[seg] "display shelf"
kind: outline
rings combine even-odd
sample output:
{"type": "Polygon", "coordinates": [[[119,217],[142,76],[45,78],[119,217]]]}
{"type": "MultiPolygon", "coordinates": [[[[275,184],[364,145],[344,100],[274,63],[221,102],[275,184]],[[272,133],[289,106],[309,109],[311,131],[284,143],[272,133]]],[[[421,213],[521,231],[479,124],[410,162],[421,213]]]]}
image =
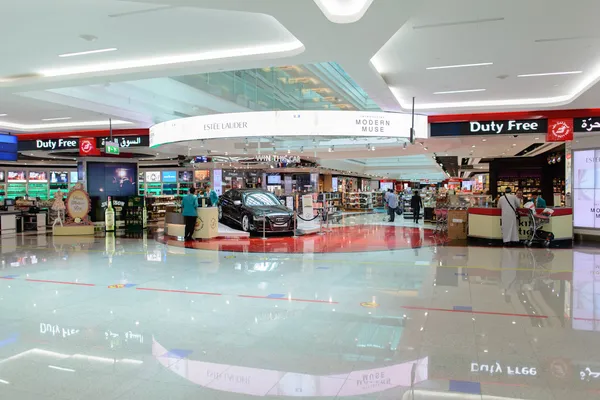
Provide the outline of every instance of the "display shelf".
{"type": "Polygon", "coordinates": [[[178,194],[179,196],[183,196],[187,194],[188,193],[190,188],[193,187],[193,183],[180,183],[179,185],[178,194]]]}
{"type": "Polygon", "coordinates": [[[517,190],[522,190],[525,197],[530,197],[535,192],[539,191],[541,188],[541,179],[529,177],[530,178],[518,178],[507,178],[499,179],[497,183],[497,187],[498,193],[503,193],[507,187],[510,187],[513,193],[516,193],[517,190]]]}
{"type": "Polygon", "coordinates": [[[343,201],[343,205],[344,209],[349,210],[373,210],[373,192],[348,192],[344,194],[343,201]]]}
{"type": "Polygon", "coordinates": [[[130,233],[134,233],[141,232],[145,228],[146,224],[144,220],[145,213],[144,212],[144,197],[138,196],[128,197],[127,203],[124,209],[124,216],[125,222],[126,232],[130,233]]]}
{"type": "Polygon", "coordinates": [[[163,190],[162,194],[168,196],[174,196],[178,194],[178,190],[177,186],[179,186],[175,183],[176,184],[163,184],[163,190]]]}
{"type": "Polygon", "coordinates": [[[13,199],[17,198],[18,197],[25,197],[27,192],[27,187],[25,183],[9,183],[8,185],[6,197],[13,199]]]}
{"type": "Polygon", "coordinates": [[[378,191],[380,192],[374,192],[373,197],[373,207],[376,208],[383,208],[384,206],[384,192],[378,191]]]}
{"type": "Polygon", "coordinates": [[[163,195],[162,188],[162,184],[160,183],[146,183],[145,192],[144,194],[147,196],[159,196],[163,195]]]}

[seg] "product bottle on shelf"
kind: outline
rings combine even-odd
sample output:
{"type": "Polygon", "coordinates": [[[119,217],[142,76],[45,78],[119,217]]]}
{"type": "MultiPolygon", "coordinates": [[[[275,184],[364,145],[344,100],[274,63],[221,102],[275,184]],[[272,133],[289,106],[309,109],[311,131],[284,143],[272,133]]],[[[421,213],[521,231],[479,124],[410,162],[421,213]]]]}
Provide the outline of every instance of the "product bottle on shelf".
{"type": "Polygon", "coordinates": [[[112,201],[110,196],[109,195],[107,203],[107,207],[105,211],[105,222],[106,232],[114,232],[115,230],[115,214],[114,210],[112,206],[112,201]]]}

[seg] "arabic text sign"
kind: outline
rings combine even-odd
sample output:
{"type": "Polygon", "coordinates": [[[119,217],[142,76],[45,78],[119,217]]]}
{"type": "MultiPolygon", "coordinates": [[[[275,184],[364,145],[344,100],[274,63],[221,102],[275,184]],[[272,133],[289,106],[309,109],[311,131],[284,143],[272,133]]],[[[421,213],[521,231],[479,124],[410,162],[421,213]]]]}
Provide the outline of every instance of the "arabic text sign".
{"type": "Polygon", "coordinates": [[[97,138],[97,148],[104,148],[107,142],[116,142],[120,148],[137,147],[145,147],[149,146],[149,136],[112,136],[114,138],[106,137],[97,138]]]}
{"type": "Polygon", "coordinates": [[[591,117],[587,118],[574,118],[574,132],[600,132],[600,117],[591,117]]]}

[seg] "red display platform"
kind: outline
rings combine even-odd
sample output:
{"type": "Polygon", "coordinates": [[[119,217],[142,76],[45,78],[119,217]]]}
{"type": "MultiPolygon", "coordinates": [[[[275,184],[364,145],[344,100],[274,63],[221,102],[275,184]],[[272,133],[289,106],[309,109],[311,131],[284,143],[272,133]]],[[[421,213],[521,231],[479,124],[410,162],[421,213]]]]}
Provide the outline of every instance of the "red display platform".
{"type": "Polygon", "coordinates": [[[173,237],[165,236],[161,240],[166,244],[176,246],[207,250],[233,252],[268,253],[331,253],[384,251],[424,247],[447,243],[446,239],[437,237],[433,234],[433,230],[407,227],[368,225],[334,228],[331,232],[321,235],[316,234],[297,237],[282,236],[268,237],[267,241],[259,237],[228,239],[217,238],[207,240],[182,242],[173,237]]]}

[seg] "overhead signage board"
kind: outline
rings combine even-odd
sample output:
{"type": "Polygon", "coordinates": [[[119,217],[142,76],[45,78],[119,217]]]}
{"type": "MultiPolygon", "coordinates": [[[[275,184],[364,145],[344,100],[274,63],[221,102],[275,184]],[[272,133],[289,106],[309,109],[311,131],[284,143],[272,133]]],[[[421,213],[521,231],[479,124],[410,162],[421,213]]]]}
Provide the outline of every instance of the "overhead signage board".
{"type": "Polygon", "coordinates": [[[79,138],[67,138],[65,139],[52,139],[21,141],[18,142],[18,151],[25,151],[44,150],[48,151],[59,150],[65,150],[78,149],[79,145],[79,138]]]}
{"type": "Polygon", "coordinates": [[[600,132],[600,117],[590,117],[588,118],[574,118],[573,122],[574,132],[600,132]]]}
{"type": "Polygon", "coordinates": [[[441,123],[432,123],[430,126],[430,137],[450,137],[467,136],[490,135],[517,134],[546,134],[548,130],[548,121],[545,119],[529,119],[527,120],[502,120],[480,121],[457,122],[441,123]]]}
{"type": "MultiPolygon", "coordinates": [[[[150,128],[150,147],[164,144],[191,140],[232,138],[238,137],[293,136],[333,136],[409,138],[412,124],[411,114],[378,112],[344,111],[265,111],[223,114],[215,114],[179,119],[158,124],[150,128]]],[[[427,138],[427,117],[423,115],[416,115],[414,119],[416,138],[427,138]]]]}

